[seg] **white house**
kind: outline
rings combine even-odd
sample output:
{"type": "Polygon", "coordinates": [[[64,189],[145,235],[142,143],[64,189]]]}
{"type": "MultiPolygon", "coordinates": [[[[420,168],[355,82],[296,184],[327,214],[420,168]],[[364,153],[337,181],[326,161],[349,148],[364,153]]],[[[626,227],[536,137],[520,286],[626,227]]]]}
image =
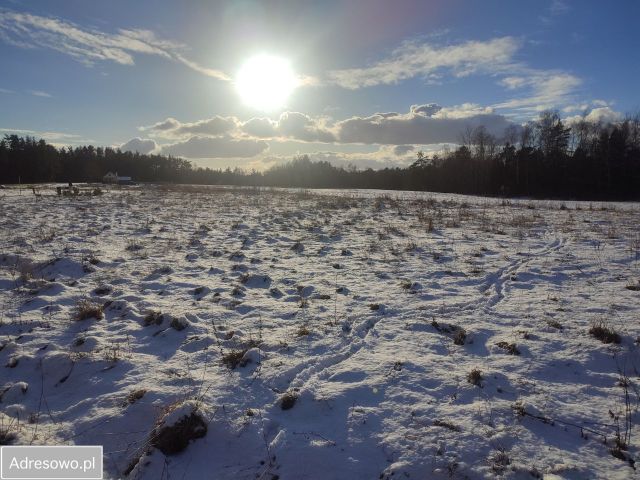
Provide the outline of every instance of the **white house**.
{"type": "Polygon", "coordinates": [[[128,176],[118,176],[118,173],[108,172],[103,178],[103,183],[115,184],[124,183],[131,183],[132,181],[132,177],[128,176]]]}

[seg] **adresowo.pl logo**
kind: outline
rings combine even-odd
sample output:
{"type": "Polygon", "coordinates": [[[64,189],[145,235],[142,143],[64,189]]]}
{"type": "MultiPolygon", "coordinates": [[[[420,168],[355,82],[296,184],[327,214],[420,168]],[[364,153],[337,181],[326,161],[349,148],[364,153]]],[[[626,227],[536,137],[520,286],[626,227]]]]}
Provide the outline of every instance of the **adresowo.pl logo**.
{"type": "Polygon", "coordinates": [[[58,480],[62,479],[85,480],[99,480],[103,478],[103,446],[1,446],[0,451],[0,480],[58,480]]]}

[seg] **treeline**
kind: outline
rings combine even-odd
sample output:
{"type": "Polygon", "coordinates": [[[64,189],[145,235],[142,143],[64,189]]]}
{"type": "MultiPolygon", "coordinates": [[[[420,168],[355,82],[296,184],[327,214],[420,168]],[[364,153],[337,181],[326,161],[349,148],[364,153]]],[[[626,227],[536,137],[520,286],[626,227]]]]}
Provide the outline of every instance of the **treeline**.
{"type": "Polygon", "coordinates": [[[91,146],[56,148],[43,140],[7,134],[0,142],[0,183],[77,182],[98,182],[106,172],[111,171],[134,177],[134,181],[229,185],[323,188],[361,188],[435,191],[487,195],[529,196],[536,197],[600,199],[640,199],[640,116],[609,124],[595,124],[584,120],[565,125],[556,112],[544,112],[537,120],[521,127],[509,127],[501,139],[491,135],[483,126],[466,132],[461,136],[459,148],[428,157],[419,151],[416,161],[408,167],[387,168],[379,170],[336,167],[325,161],[313,162],[305,155],[262,172],[225,169],[221,170],[195,167],[190,161],[169,156],[147,155],[91,146]]]}

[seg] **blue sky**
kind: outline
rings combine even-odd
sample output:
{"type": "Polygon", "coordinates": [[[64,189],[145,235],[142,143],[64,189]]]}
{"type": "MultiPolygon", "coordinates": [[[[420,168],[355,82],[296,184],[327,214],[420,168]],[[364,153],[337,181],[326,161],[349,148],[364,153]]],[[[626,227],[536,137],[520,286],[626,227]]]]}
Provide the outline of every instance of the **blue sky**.
{"type": "Polygon", "coordinates": [[[248,1],[220,2],[126,1],[88,2],[83,0],[59,1],[0,1],[0,130],[40,136],[58,145],[89,143],[183,156],[205,166],[263,168],[303,152],[339,164],[352,163],[363,167],[408,164],[418,150],[435,151],[447,143],[455,143],[464,129],[482,124],[499,138],[505,127],[532,119],[543,109],[557,109],[569,122],[581,115],[594,122],[616,120],[640,108],[636,86],[640,77],[640,36],[636,27],[640,14],[640,1],[613,2],[556,0],[523,2],[501,1],[248,1]],[[244,103],[234,83],[242,64],[257,54],[270,54],[288,60],[300,83],[284,104],[267,112],[244,103]]]}

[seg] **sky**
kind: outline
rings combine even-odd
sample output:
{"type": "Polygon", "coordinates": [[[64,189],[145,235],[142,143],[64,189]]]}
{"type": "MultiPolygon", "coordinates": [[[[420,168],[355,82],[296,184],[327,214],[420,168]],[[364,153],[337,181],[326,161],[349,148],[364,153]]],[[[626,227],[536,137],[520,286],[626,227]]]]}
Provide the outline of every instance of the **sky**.
{"type": "Polygon", "coordinates": [[[464,130],[483,125],[499,139],[506,128],[535,119],[543,110],[554,109],[569,123],[581,117],[594,122],[615,121],[640,110],[637,85],[640,77],[640,2],[635,0],[606,2],[585,0],[476,1],[472,0],[232,1],[128,1],[88,2],[84,0],[36,1],[0,0],[0,132],[36,136],[59,146],[88,144],[117,147],[125,150],[181,156],[203,167],[263,169],[301,154],[340,165],[352,164],[361,168],[408,165],[419,151],[434,152],[459,141],[464,130]],[[267,59],[249,77],[249,93],[238,80],[255,58],[267,59]],[[280,102],[275,89],[292,84],[280,102]]]}

